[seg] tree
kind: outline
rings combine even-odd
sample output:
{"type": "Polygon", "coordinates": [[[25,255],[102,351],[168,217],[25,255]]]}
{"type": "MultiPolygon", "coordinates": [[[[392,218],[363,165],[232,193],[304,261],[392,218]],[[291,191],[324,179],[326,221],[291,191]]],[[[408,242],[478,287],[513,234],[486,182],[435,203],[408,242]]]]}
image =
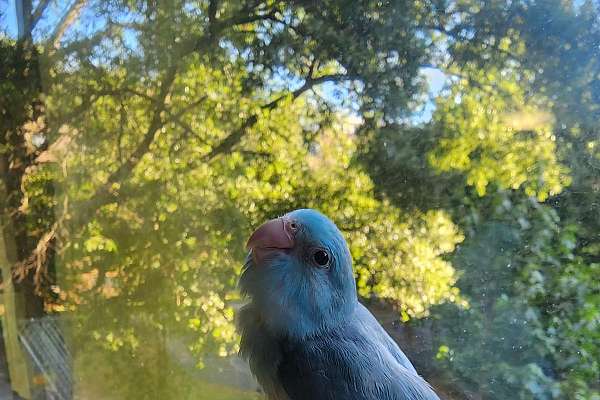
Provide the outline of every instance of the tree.
{"type": "MultiPolygon", "coordinates": [[[[329,214],[347,234],[353,249],[362,295],[377,295],[397,307],[407,318],[427,315],[430,305],[459,300],[453,267],[441,258],[463,238],[443,211],[400,216],[401,211],[374,196],[371,182],[358,165],[350,164],[358,141],[350,127],[357,123],[341,112],[345,106],[387,121],[403,115],[420,84],[416,76],[424,47],[416,32],[413,7],[380,9],[375,2],[366,2],[353,11],[344,3],[332,2],[323,6],[281,3],[223,3],[210,1],[191,8],[175,3],[76,3],[68,10],[55,34],[39,39],[44,128],[33,133],[31,160],[19,179],[19,214],[31,221],[27,231],[37,234],[14,268],[20,277],[34,276],[47,310],[68,316],[76,369],[87,385],[98,371],[85,361],[97,357],[110,361],[115,370],[106,372],[104,391],[118,386],[121,397],[172,396],[191,378],[181,378],[179,361],[169,352],[173,345],[186,345],[199,357],[210,350],[224,356],[236,352],[237,340],[233,327],[237,275],[244,259],[243,242],[251,228],[264,219],[293,208],[313,206],[329,214]],[[327,82],[349,92],[351,104],[341,104],[319,88],[327,82]],[[431,264],[422,271],[420,263],[431,264]]],[[[27,118],[18,125],[36,126],[27,118]]]]}
{"type": "Polygon", "coordinates": [[[462,310],[447,305],[433,310],[431,327],[438,351],[433,353],[463,392],[475,393],[486,398],[592,398],[598,397],[595,342],[598,334],[598,321],[588,311],[597,308],[598,284],[589,278],[597,269],[593,230],[597,230],[597,219],[590,215],[597,192],[592,185],[598,173],[589,167],[595,163],[595,150],[597,94],[592,77],[598,71],[596,46],[586,44],[598,35],[597,11],[591,3],[580,5],[552,2],[517,2],[480,5],[475,2],[451,3],[440,15],[452,18],[429,21],[435,40],[447,49],[439,57],[451,83],[438,99],[432,121],[421,128],[392,127],[369,136],[368,149],[361,156],[376,183],[378,192],[403,207],[448,210],[466,238],[450,260],[461,276],[457,284],[470,307],[462,310]],[[387,154],[382,160],[372,154],[387,154]],[[396,183],[408,183],[408,190],[396,183]]]}

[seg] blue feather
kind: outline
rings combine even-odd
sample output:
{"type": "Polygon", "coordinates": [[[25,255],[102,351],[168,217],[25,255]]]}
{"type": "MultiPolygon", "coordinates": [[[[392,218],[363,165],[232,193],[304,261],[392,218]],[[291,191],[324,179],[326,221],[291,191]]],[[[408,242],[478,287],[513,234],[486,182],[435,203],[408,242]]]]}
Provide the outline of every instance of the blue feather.
{"type": "Polygon", "coordinates": [[[437,396],[428,384],[417,373],[409,360],[366,308],[358,302],[350,254],[342,234],[328,218],[313,210],[303,209],[286,214],[285,218],[298,224],[299,228],[294,234],[294,248],[274,252],[258,265],[251,255],[247,259],[240,281],[240,289],[251,300],[240,312],[238,322],[241,338],[240,355],[249,362],[252,371],[271,400],[331,399],[382,400],[437,400],[437,396]],[[330,255],[330,262],[324,267],[315,264],[310,257],[314,248],[323,249],[330,255]]]}

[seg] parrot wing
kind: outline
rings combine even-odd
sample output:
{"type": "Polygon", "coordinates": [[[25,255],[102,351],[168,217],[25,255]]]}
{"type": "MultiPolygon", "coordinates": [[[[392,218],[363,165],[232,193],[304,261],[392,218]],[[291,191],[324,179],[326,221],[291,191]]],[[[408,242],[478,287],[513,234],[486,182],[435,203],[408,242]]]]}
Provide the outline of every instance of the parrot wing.
{"type": "Polygon", "coordinates": [[[406,357],[392,341],[393,346],[387,342],[392,340],[379,325],[380,332],[375,329],[370,320],[371,314],[366,309],[358,310],[352,322],[333,332],[299,341],[282,343],[278,371],[278,379],[291,400],[337,400],[341,399],[356,400],[440,400],[429,384],[418,375],[406,357]],[[365,317],[365,312],[370,314],[365,317]]]}
{"type": "Polygon", "coordinates": [[[356,318],[355,322],[359,325],[359,328],[365,336],[372,337],[374,341],[378,341],[386,348],[398,362],[401,365],[415,374],[417,373],[414,367],[406,355],[402,351],[397,344],[388,334],[367,308],[359,303],[355,312],[356,318]]]}

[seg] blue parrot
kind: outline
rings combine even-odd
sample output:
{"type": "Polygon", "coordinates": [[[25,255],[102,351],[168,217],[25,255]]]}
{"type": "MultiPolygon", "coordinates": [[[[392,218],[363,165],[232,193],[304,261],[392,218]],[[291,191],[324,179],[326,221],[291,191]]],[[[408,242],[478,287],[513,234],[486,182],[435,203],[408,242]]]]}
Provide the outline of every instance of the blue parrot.
{"type": "Polygon", "coordinates": [[[249,362],[250,368],[270,400],[440,400],[429,384],[419,376],[409,360],[367,309],[358,302],[350,252],[342,234],[333,222],[319,212],[309,209],[300,209],[264,223],[250,237],[247,247],[250,251],[240,278],[240,290],[250,300],[239,312],[238,325],[241,336],[240,355],[249,362]]]}

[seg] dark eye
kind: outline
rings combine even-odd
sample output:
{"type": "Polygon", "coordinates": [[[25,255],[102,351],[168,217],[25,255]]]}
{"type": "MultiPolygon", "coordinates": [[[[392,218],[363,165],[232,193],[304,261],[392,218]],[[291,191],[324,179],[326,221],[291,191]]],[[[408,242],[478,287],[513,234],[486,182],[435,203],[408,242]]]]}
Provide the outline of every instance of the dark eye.
{"type": "Polygon", "coordinates": [[[292,221],[289,224],[290,229],[293,231],[297,231],[298,229],[298,224],[296,222],[292,221]]]}
{"type": "Polygon", "coordinates": [[[313,254],[313,259],[316,264],[322,267],[327,266],[329,263],[330,258],[327,252],[321,249],[317,249],[313,254]]]}

